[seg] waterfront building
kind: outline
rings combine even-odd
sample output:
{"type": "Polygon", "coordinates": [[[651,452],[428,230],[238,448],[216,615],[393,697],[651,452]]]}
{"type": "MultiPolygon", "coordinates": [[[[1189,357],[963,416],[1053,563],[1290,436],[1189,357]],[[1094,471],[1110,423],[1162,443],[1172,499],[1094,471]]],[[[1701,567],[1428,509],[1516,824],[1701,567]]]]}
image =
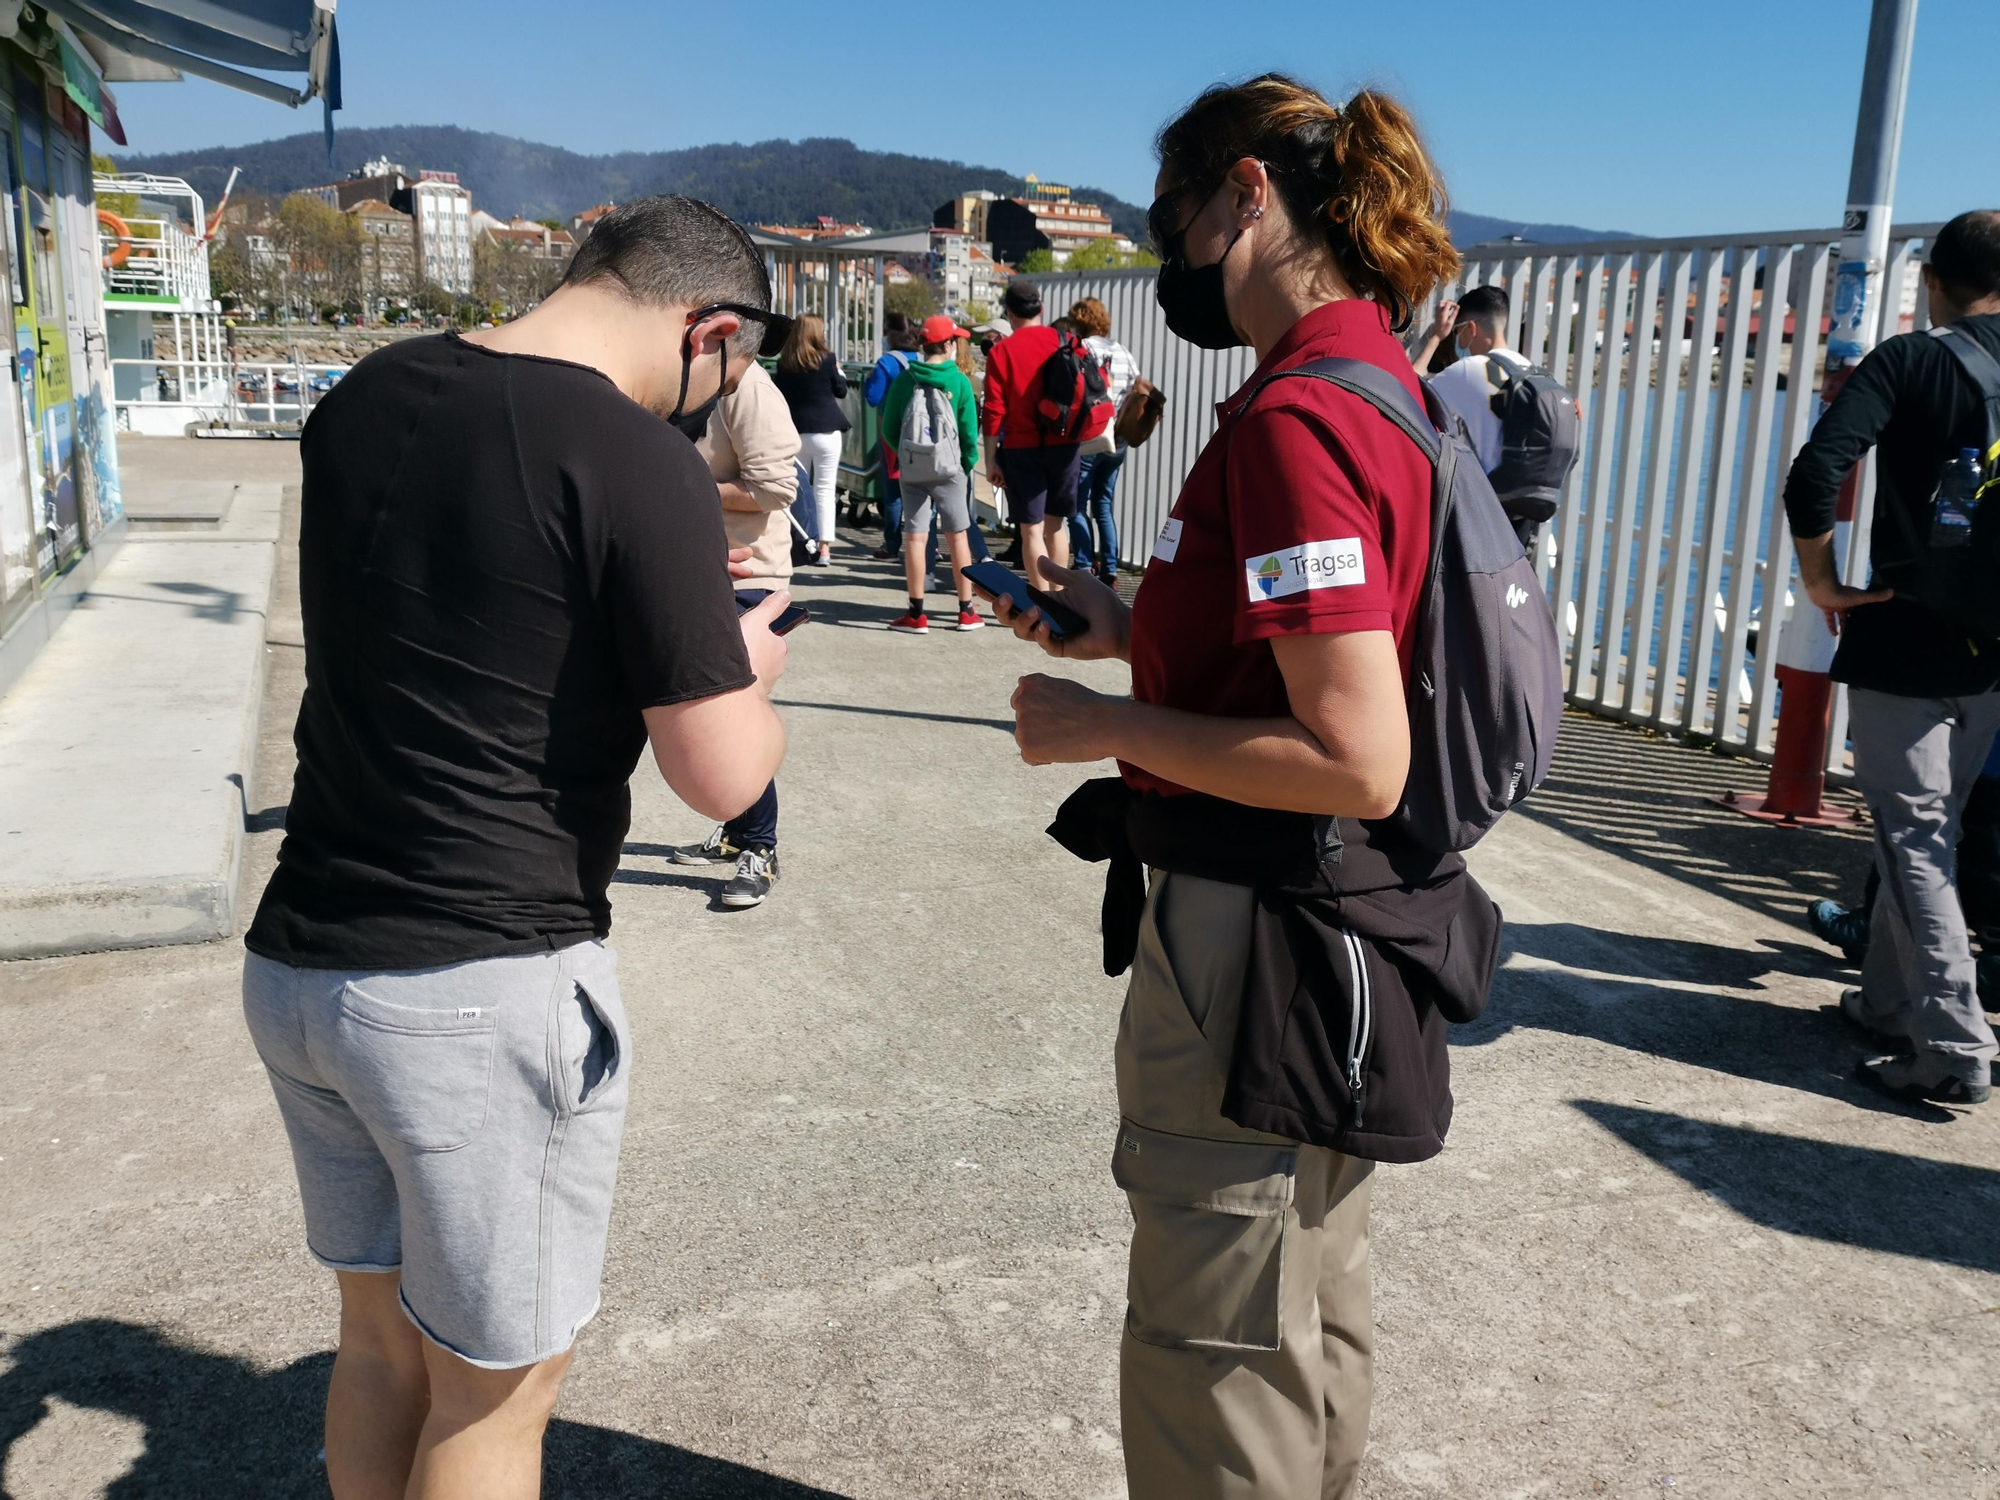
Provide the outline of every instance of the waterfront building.
{"type": "Polygon", "coordinates": [[[413,217],[380,199],[365,198],[345,210],[357,223],[360,233],[361,282],[370,313],[379,316],[391,305],[403,302],[418,286],[418,268],[413,217]]]}

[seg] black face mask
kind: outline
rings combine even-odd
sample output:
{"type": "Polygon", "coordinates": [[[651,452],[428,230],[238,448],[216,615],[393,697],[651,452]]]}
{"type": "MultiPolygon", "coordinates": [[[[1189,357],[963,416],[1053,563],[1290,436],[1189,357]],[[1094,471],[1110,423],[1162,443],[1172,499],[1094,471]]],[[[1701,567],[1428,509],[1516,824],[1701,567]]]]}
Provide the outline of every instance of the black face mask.
{"type": "Polygon", "coordinates": [[[693,441],[699,441],[706,430],[709,418],[719,401],[728,376],[728,348],[726,339],[719,350],[721,372],[716,395],[692,412],[685,410],[693,355],[690,332],[683,335],[681,380],[675,408],[665,419],[693,441]]]}
{"type": "Polygon", "coordinates": [[[666,420],[692,442],[699,442],[705,434],[711,417],[720,403],[719,393],[692,411],[670,415],[666,420]]]}
{"type": "Polygon", "coordinates": [[[1162,238],[1162,261],[1156,281],[1156,300],[1172,333],[1204,349],[1221,350],[1242,346],[1246,341],[1236,332],[1230,321],[1224,289],[1223,266],[1228,254],[1244,231],[1240,228],[1216,262],[1200,267],[1189,267],[1185,257],[1185,227],[1162,238]]]}

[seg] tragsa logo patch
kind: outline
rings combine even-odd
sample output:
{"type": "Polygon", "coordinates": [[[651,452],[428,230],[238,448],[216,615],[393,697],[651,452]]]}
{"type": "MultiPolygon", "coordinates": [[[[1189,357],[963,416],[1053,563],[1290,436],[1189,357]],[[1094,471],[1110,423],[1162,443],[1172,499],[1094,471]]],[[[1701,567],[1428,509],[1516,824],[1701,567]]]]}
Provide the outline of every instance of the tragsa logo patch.
{"type": "Polygon", "coordinates": [[[1357,586],[1365,582],[1365,560],[1358,537],[1311,542],[1243,560],[1249,602],[1254,605],[1300,592],[1335,587],[1357,586]]]}

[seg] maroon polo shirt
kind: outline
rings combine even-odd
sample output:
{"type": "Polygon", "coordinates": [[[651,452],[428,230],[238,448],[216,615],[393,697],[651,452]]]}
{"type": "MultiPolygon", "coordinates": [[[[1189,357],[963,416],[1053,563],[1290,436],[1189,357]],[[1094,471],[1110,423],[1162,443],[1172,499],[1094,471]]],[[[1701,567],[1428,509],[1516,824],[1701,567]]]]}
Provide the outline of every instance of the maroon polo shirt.
{"type": "MultiPolygon", "coordinates": [[[[1244,402],[1268,374],[1331,355],[1367,361],[1392,372],[1418,396],[1417,379],[1379,304],[1351,298],[1306,313],[1279,341],[1240,390],[1217,408],[1218,427],[1191,471],[1158,540],[1133,605],[1130,655],[1136,700],[1226,717],[1276,717],[1290,712],[1285,685],[1269,642],[1274,637],[1381,630],[1392,632],[1407,682],[1413,644],[1412,625],[1429,553],[1432,470],[1413,442],[1360,398],[1318,379],[1276,381],[1244,402]]],[[[1134,788],[1176,794],[1187,789],[1123,762],[1123,775],[1134,788]]]]}

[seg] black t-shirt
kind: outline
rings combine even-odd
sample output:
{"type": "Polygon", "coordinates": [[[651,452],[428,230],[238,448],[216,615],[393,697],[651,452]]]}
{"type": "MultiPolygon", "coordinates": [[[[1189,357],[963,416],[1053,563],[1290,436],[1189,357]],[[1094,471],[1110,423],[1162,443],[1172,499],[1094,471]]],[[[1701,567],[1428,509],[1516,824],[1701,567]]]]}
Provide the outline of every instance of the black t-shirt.
{"type": "Polygon", "coordinates": [[[299,760],[279,863],[245,941],[254,952],[297,967],[413,969],[572,944],[609,931],[608,887],[630,819],[628,782],[647,737],[640,710],[740,689],[754,680],[739,630],[717,488],[693,444],[584,365],[491,351],[449,335],[411,339],[369,355],[317,406],[304,431],[300,583],[307,681],[294,738],[299,760]]]}
{"type": "MultiPolygon", "coordinates": [[[[1847,473],[1872,445],[1877,451],[1877,493],[1870,537],[1871,580],[1887,587],[1906,586],[1911,576],[1912,538],[1928,536],[1931,506],[1944,468],[1964,447],[1984,447],[1984,400],[1955,358],[1928,331],[1892,336],[1866,357],[1819,420],[1789,473],[1783,498],[1794,535],[1820,536],[1833,528],[1838,491],[1847,473]]],[[[1912,600],[1901,597],[1848,612],[1831,676],[1851,685],[1904,696],[1947,697],[1982,693],[2000,687],[2000,652],[1991,641],[1970,641],[1963,630],[1912,600]]],[[[1967,317],[1953,323],[2000,359],[2000,314],[1967,317]]]]}

